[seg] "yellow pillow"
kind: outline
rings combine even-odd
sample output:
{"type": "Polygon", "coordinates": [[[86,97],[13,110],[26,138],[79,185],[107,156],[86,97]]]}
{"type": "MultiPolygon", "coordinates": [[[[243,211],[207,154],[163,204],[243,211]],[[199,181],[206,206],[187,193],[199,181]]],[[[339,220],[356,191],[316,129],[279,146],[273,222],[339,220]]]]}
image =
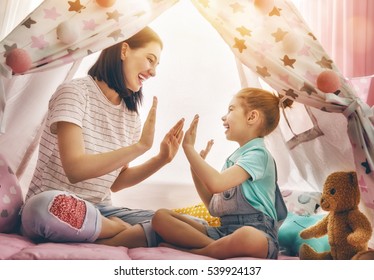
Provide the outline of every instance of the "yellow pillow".
{"type": "Polygon", "coordinates": [[[183,214],[187,214],[196,217],[206,220],[210,226],[219,226],[221,225],[219,217],[215,217],[211,216],[205,205],[202,202],[198,204],[193,206],[175,209],[173,209],[175,212],[183,214]]]}

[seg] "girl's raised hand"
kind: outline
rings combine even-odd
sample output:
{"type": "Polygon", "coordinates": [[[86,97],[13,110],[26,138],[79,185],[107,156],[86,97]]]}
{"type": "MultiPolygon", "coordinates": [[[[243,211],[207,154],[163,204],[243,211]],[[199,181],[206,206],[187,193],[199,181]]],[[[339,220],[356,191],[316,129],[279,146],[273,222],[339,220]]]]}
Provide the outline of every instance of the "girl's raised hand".
{"type": "Polygon", "coordinates": [[[143,127],[141,136],[139,142],[144,148],[144,149],[148,150],[152,147],[154,139],[155,129],[156,118],[157,104],[158,102],[157,97],[154,96],[152,105],[150,109],[146,120],[143,127]]]}
{"type": "Polygon", "coordinates": [[[204,159],[206,159],[207,156],[210,151],[212,146],[213,146],[214,142],[213,138],[212,140],[209,140],[207,144],[206,148],[200,151],[200,156],[204,159]]]}
{"type": "Polygon", "coordinates": [[[183,148],[194,147],[196,138],[197,128],[199,119],[199,115],[196,114],[193,119],[188,130],[186,132],[182,144],[183,148]]]}

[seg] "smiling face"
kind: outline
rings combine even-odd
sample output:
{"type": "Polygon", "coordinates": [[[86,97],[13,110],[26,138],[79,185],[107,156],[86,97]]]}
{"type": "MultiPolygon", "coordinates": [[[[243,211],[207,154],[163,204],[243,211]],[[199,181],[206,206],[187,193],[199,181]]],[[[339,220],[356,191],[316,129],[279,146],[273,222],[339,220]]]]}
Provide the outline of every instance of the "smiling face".
{"type": "Polygon", "coordinates": [[[121,57],[123,68],[123,73],[126,73],[125,77],[124,77],[127,88],[134,92],[138,92],[143,85],[143,82],[147,80],[147,79],[156,75],[156,68],[159,64],[161,52],[161,45],[157,42],[152,41],[147,44],[143,47],[134,49],[131,49],[128,44],[124,43],[122,47],[121,57]]]}
{"type": "Polygon", "coordinates": [[[226,137],[229,140],[238,142],[241,145],[247,142],[248,133],[247,132],[248,130],[247,115],[243,107],[239,98],[233,97],[228,107],[228,111],[226,115],[222,117],[223,125],[226,129],[225,131],[226,137]]]}

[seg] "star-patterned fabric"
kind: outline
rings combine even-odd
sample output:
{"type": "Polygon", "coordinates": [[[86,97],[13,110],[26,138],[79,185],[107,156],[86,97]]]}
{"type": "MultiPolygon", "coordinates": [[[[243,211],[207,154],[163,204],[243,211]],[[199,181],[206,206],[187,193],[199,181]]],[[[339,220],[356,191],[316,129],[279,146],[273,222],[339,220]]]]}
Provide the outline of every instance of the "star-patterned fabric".
{"type": "MultiPolygon", "coordinates": [[[[341,113],[348,119],[348,133],[352,146],[356,168],[359,179],[363,201],[374,217],[374,130],[373,126],[374,118],[373,109],[359,99],[351,86],[340,73],[333,60],[329,57],[306,24],[293,4],[287,0],[273,0],[273,6],[268,11],[258,8],[255,0],[190,0],[200,13],[210,22],[233,52],[238,60],[261,78],[280,94],[295,101],[326,112],[341,113]],[[319,90],[316,85],[317,76],[324,70],[332,70],[339,75],[341,86],[337,92],[325,93],[319,90]]],[[[39,72],[72,62],[124,40],[134,34],[180,0],[118,0],[112,7],[104,8],[94,0],[46,0],[30,14],[7,36],[0,43],[0,72],[5,76],[11,76],[11,71],[5,64],[6,55],[16,48],[25,49],[32,59],[32,66],[26,73],[39,72]],[[57,34],[57,27],[63,23],[70,24],[79,39],[70,43],[62,42],[57,34]]],[[[0,121],[6,104],[0,78],[0,121]]]]}
{"type": "Polygon", "coordinates": [[[116,1],[112,7],[106,8],[101,6],[94,0],[76,0],[72,1],[52,0],[46,0],[36,9],[0,43],[0,62],[4,63],[6,55],[15,48],[25,49],[32,58],[32,66],[26,73],[31,73],[44,70],[75,61],[89,54],[103,49],[130,37],[179,0],[136,0],[116,1]],[[78,36],[78,40],[66,45],[59,39],[57,30],[60,23],[66,23],[73,27],[73,31],[68,30],[78,36]]]}

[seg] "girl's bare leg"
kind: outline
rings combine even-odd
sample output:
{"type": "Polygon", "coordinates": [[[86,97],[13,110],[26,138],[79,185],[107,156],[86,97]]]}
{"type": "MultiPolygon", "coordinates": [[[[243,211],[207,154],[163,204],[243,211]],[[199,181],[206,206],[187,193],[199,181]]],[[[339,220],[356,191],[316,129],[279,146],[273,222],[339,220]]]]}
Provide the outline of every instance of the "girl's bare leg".
{"type": "Polygon", "coordinates": [[[203,248],[192,249],[187,251],[197,254],[203,255],[218,259],[224,259],[236,257],[245,257],[266,258],[268,251],[268,240],[264,233],[261,231],[249,226],[245,226],[238,229],[231,234],[219,239],[212,242],[203,248]]]}
{"type": "Polygon", "coordinates": [[[125,229],[124,229],[115,235],[109,238],[102,239],[98,239],[95,243],[113,246],[124,246],[130,248],[142,247],[146,247],[148,246],[146,237],[142,226],[138,224],[125,229]]]}
{"type": "Polygon", "coordinates": [[[171,210],[163,209],[159,209],[155,214],[152,219],[152,226],[155,231],[161,236],[166,243],[180,247],[189,249],[192,248],[203,248],[215,240],[208,237],[204,226],[196,221],[192,220],[185,216],[177,213],[171,210]]]}

